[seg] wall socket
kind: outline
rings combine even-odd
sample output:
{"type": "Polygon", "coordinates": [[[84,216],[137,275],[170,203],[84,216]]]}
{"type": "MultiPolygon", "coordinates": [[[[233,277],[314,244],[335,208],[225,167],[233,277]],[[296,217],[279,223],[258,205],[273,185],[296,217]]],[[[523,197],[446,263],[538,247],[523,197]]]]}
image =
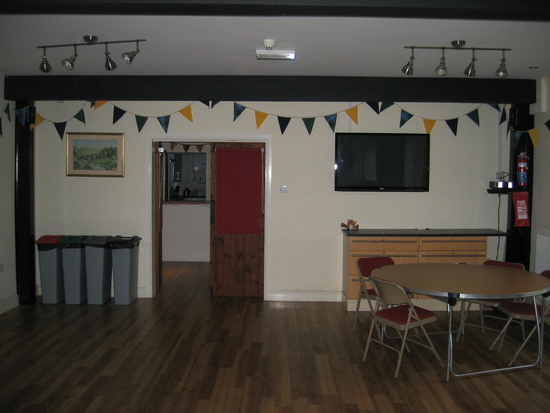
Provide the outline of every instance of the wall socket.
{"type": "Polygon", "coordinates": [[[503,171],[498,171],[500,172],[496,172],[496,178],[497,180],[501,180],[506,178],[508,174],[507,173],[503,171]]]}

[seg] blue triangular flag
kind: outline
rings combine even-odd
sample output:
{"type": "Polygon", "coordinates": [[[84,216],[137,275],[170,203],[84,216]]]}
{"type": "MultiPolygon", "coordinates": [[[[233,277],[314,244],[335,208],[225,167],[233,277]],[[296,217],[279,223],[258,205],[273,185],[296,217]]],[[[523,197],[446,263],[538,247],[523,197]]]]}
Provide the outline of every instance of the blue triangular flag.
{"type": "Polygon", "coordinates": [[[142,132],[141,131],[148,119],[148,117],[146,117],[135,115],[137,125],[138,129],[138,132],[142,132]]]}
{"type": "Polygon", "coordinates": [[[370,107],[378,114],[380,114],[379,102],[366,102],[366,104],[370,107]]]}
{"type": "Polygon", "coordinates": [[[2,130],[2,119],[0,116],[0,136],[1,138],[3,133],[2,130]]]}
{"type": "Polygon", "coordinates": [[[210,108],[210,101],[199,101],[208,107],[210,108]]]}
{"type": "Polygon", "coordinates": [[[513,141],[513,145],[515,149],[520,140],[522,136],[523,132],[519,131],[512,130],[511,133],[511,134],[513,141]]]}
{"type": "Polygon", "coordinates": [[[478,109],[475,109],[475,110],[467,114],[468,117],[478,125],[476,126],[480,126],[479,116],[479,112],[478,109]]]}
{"type": "Polygon", "coordinates": [[[113,116],[113,124],[114,124],[127,112],[123,110],[115,106],[114,105],[113,116]]]}
{"type": "Polygon", "coordinates": [[[454,118],[456,119],[450,119],[445,121],[455,136],[457,135],[458,118],[454,118]]]}
{"type": "Polygon", "coordinates": [[[546,123],[545,121],[545,126],[548,127],[546,128],[550,130],[550,118],[546,123]]]}
{"type": "Polygon", "coordinates": [[[166,115],[168,116],[159,117],[157,118],[159,122],[163,128],[166,134],[168,131],[168,130],[170,119],[170,115],[166,115]]]}
{"type": "Polygon", "coordinates": [[[401,110],[400,123],[400,128],[413,117],[413,115],[403,110],[401,110]]]}
{"type": "Polygon", "coordinates": [[[394,103],[392,102],[382,102],[380,106],[379,113],[380,113],[386,109],[394,105],[394,103]]]}
{"type": "Polygon", "coordinates": [[[75,116],[75,118],[85,124],[85,115],[83,109],[81,109],[75,116]]]}
{"type": "Polygon", "coordinates": [[[67,123],[68,122],[62,122],[58,123],[54,123],[56,129],[61,139],[63,140],[65,130],[67,123]]]}
{"type": "Polygon", "coordinates": [[[492,107],[499,112],[501,111],[500,105],[498,104],[492,103],[488,103],[489,106],[492,107]]]}
{"type": "Polygon", "coordinates": [[[309,135],[311,135],[313,127],[315,122],[315,118],[303,118],[303,121],[305,125],[309,135]]]}
{"type": "Polygon", "coordinates": [[[333,115],[329,115],[325,116],[325,119],[334,133],[335,129],[337,118],[337,114],[331,114],[333,115]]]}
{"type": "Polygon", "coordinates": [[[507,119],[506,111],[504,109],[501,113],[499,124],[499,125],[505,122],[507,119]]]}
{"type": "Polygon", "coordinates": [[[9,109],[9,103],[8,103],[5,108],[4,113],[6,113],[8,117],[8,121],[11,122],[11,115],[9,109]]]}
{"type": "Polygon", "coordinates": [[[211,101],[210,104],[210,108],[214,108],[219,102],[220,104],[220,101],[211,101]]]}
{"type": "Polygon", "coordinates": [[[29,108],[28,106],[21,109],[16,109],[15,112],[16,118],[22,126],[26,126],[25,125],[27,122],[29,110],[29,108]]]}
{"type": "Polygon", "coordinates": [[[291,119],[292,118],[282,117],[278,117],[278,122],[280,127],[281,133],[282,134],[284,134],[285,131],[291,119]]]}
{"type": "Polygon", "coordinates": [[[246,108],[243,106],[236,103],[234,103],[234,121],[243,113],[246,108]]]}

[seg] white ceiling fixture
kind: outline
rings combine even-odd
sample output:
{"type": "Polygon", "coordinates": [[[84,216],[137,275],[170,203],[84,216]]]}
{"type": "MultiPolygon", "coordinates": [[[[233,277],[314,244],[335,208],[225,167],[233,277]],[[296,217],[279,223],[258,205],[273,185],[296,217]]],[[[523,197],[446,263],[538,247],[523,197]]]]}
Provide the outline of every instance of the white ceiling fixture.
{"type": "Polygon", "coordinates": [[[263,43],[264,45],[264,49],[256,49],[256,58],[259,60],[295,60],[296,54],[295,50],[285,49],[274,49],[275,45],[275,40],[271,39],[264,39],[263,43]]]}

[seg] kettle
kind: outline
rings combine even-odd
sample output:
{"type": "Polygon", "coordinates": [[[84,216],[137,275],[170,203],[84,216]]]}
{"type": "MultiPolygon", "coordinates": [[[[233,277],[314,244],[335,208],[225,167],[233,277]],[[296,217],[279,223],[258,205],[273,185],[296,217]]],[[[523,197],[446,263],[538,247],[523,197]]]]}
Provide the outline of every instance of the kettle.
{"type": "Polygon", "coordinates": [[[188,188],[184,188],[183,191],[183,197],[186,198],[190,196],[191,192],[192,191],[188,188]]]}

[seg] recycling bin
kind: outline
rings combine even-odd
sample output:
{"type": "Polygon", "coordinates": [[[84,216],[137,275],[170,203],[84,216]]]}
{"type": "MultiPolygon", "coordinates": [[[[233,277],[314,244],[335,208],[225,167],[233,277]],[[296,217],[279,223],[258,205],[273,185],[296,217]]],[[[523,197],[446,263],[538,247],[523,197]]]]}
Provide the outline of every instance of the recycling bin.
{"type": "Polygon", "coordinates": [[[97,305],[105,304],[111,297],[112,271],[112,255],[111,250],[108,245],[108,242],[113,236],[89,236],[83,241],[85,252],[86,280],[87,292],[87,300],[88,304],[97,305]]]}
{"type": "Polygon", "coordinates": [[[81,304],[85,302],[87,298],[86,273],[85,262],[85,252],[83,243],[87,236],[66,236],[59,241],[59,246],[62,253],[62,259],[64,279],[65,299],[65,304],[81,304]]]}
{"type": "Polygon", "coordinates": [[[114,236],[108,243],[112,253],[113,276],[114,288],[114,297],[115,305],[128,305],[134,302],[137,298],[138,265],[139,245],[141,238],[137,236],[128,237],[118,236],[114,236]]]}
{"type": "Polygon", "coordinates": [[[59,241],[65,237],[65,235],[44,235],[36,241],[39,257],[39,269],[41,282],[42,300],[42,304],[57,304],[65,300],[64,290],[63,271],[61,253],[58,245],[59,241]]]}

